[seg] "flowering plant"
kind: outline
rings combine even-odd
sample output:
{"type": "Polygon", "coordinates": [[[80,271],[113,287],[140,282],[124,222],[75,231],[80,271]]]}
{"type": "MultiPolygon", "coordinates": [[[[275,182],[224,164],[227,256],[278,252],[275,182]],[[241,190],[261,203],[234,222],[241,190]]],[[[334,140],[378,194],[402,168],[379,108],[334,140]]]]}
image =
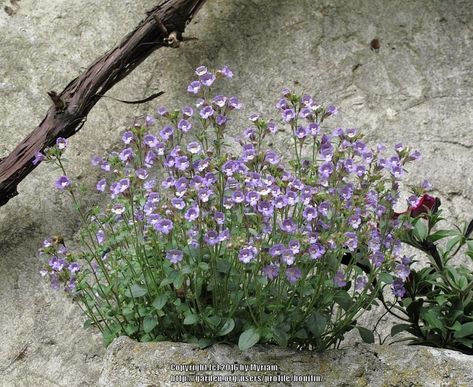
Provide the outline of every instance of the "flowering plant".
{"type": "MultiPolygon", "coordinates": [[[[86,211],[78,204],[85,225],[81,232],[84,251],[74,253],[61,244],[46,240],[40,252],[49,259],[42,272],[57,289],[61,283],[81,306],[88,317],[86,325],[94,325],[101,330],[106,345],[119,335],[127,335],[140,341],[163,340],[193,342],[205,347],[215,342],[237,342],[243,351],[259,342],[271,342],[284,346],[321,350],[338,345],[346,332],[356,327],[364,340],[373,341],[371,330],[356,325],[357,318],[373,304],[382,283],[405,281],[406,259],[400,255],[400,242],[392,234],[400,222],[393,218],[393,207],[398,197],[398,182],[404,172],[403,166],[420,155],[398,144],[393,155],[385,156],[386,147],[382,145],[370,150],[355,129],[337,129],[331,132],[324,128],[326,120],[337,112],[333,106],[325,107],[308,95],[298,95],[286,89],[277,104],[283,124],[290,128],[293,151],[281,153],[267,147],[278,134],[278,123],[253,113],[240,141],[240,149],[230,149],[225,140],[232,114],[243,106],[235,96],[211,95],[216,78],[230,78],[234,75],[227,66],[213,73],[201,65],[196,71],[197,79],[188,85],[188,92],[198,98],[195,106],[172,111],[162,107],[122,135],[124,149],[94,159],[92,163],[108,174],[97,183],[97,189],[109,198],[105,208],[86,211]]],[[[63,168],[61,160],[65,142],[60,138],[57,146],[37,156],[36,163],[45,157],[63,168]]],[[[64,171],[55,186],[74,195],[74,185],[64,171]]]]}
{"type": "Polygon", "coordinates": [[[425,193],[423,196],[414,201],[412,206],[404,214],[399,214],[405,226],[397,230],[402,241],[422,251],[428,258],[428,264],[420,269],[412,269],[403,287],[398,289],[394,303],[387,303],[388,310],[398,311],[402,314],[392,313],[405,322],[394,325],[391,332],[392,336],[404,331],[414,335],[407,338],[412,344],[417,344],[454,349],[473,355],[473,272],[462,265],[456,265],[451,261],[464,247],[466,256],[473,259],[473,240],[471,236],[473,229],[473,220],[461,230],[458,226],[455,230],[436,229],[437,223],[441,221],[440,200],[425,193]]]}

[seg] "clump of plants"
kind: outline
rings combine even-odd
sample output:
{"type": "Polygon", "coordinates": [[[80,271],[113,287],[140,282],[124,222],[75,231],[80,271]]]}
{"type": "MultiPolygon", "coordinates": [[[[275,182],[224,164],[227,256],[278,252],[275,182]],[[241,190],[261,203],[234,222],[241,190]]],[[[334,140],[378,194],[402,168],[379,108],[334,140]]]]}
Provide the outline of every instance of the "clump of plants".
{"type": "Polygon", "coordinates": [[[64,243],[47,239],[40,251],[46,262],[42,273],[56,289],[63,288],[80,305],[87,317],[86,326],[93,325],[102,331],[105,345],[122,334],[140,341],[170,340],[197,343],[203,347],[219,342],[237,343],[243,351],[258,343],[274,343],[284,347],[307,348],[321,351],[338,345],[346,333],[356,327],[365,341],[373,341],[372,332],[356,323],[359,316],[373,304],[383,284],[391,283],[395,293],[408,278],[410,261],[400,253],[401,242],[394,235],[401,222],[393,217],[393,208],[398,198],[398,187],[405,165],[420,156],[399,144],[390,155],[382,144],[371,150],[363,141],[363,135],[354,129],[327,130],[326,121],[338,111],[332,106],[325,106],[308,95],[299,95],[285,88],[276,106],[281,119],[273,120],[256,113],[249,116],[248,126],[239,138],[240,146],[227,146],[226,139],[233,115],[243,107],[237,97],[213,92],[218,80],[232,78],[233,74],[227,66],[213,73],[201,65],[187,90],[196,100],[194,105],[173,110],[162,107],[122,135],[123,149],[91,160],[106,175],[95,186],[107,198],[105,207],[86,210],[75,191],[76,185],[67,175],[62,161],[67,141],[59,138],[56,146],[38,154],[34,162],[46,160],[59,166],[63,174],[56,182],[56,188],[70,193],[84,223],[80,235],[83,249],[71,252],[64,243]],[[291,144],[281,152],[270,148],[275,136],[284,136],[291,144]],[[278,126],[289,127],[290,135],[278,130],[278,126]]]}
{"type": "Polygon", "coordinates": [[[448,230],[439,228],[438,223],[442,220],[439,199],[424,193],[421,197],[414,195],[411,199],[411,205],[408,211],[402,214],[396,214],[403,221],[403,226],[397,231],[401,240],[423,252],[428,259],[428,264],[421,264],[421,269],[413,269],[405,278],[404,285],[397,288],[395,302],[385,304],[390,311],[404,322],[393,326],[391,333],[392,337],[401,332],[407,332],[413,335],[406,338],[410,343],[458,350],[473,355],[473,272],[463,265],[454,264],[453,260],[460,253],[464,254],[463,262],[473,258],[473,221],[463,227],[448,230]]]}

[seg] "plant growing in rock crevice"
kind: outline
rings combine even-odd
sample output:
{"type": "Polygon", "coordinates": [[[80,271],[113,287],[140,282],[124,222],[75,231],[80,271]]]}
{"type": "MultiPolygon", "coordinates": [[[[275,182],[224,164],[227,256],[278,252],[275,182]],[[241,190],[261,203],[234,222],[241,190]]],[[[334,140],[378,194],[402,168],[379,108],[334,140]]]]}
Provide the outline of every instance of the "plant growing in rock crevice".
{"type": "MultiPolygon", "coordinates": [[[[324,127],[326,120],[337,112],[333,106],[324,107],[311,97],[285,90],[277,105],[283,124],[291,128],[292,150],[283,154],[267,147],[268,138],[278,135],[278,123],[253,113],[240,141],[241,149],[230,149],[224,141],[232,115],[242,107],[237,97],[211,94],[216,78],[232,78],[232,71],[225,66],[214,74],[201,65],[196,71],[197,79],[189,84],[187,92],[198,97],[194,108],[187,106],[177,110],[158,109],[156,114],[122,134],[124,149],[92,160],[108,175],[97,183],[97,190],[110,197],[107,206],[86,211],[77,203],[84,225],[80,233],[84,249],[77,253],[47,239],[40,253],[49,259],[42,272],[57,289],[62,285],[81,306],[88,317],[86,324],[97,326],[101,331],[106,345],[119,335],[127,335],[140,341],[163,340],[194,342],[204,346],[223,341],[238,343],[243,350],[259,342],[270,342],[285,346],[322,350],[340,343],[346,332],[356,327],[366,341],[373,341],[371,331],[356,325],[357,318],[373,304],[382,283],[405,281],[409,271],[409,260],[400,254],[400,241],[393,235],[400,222],[392,217],[405,164],[418,158],[419,154],[397,145],[394,155],[385,156],[385,146],[369,149],[355,129],[337,129],[331,132],[324,127]]],[[[59,165],[64,174],[56,182],[57,188],[69,192],[75,201],[74,184],[67,176],[62,163],[65,140],[59,139],[57,146],[37,156],[36,162],[46,159],[59,165]]]]}
{"type": "Polygon", "coordinates": [[[403,286],[399,288],[394,302],[386,304],[389,311],[396,311],[395,315],[405,322],[393,326],[391,334],[393,336],[405,331],[413,335],[406,338],[410,343],[458,350],[473,355],[473,272],[462,265],[453,264],[452,259],[463,250],[466,257],[473,259],[473,220],[462,229],[458,227],[452,230],[438,229],[438,223],[442,220],[439,199],[426,194],[420,197],[415,197],[409,210],[403,214],[399,214],[404,226],[398,230],[399,236],[403,242],[416,248],[427,256],[428,264],[418,269],[412,269],[403,286]]]}

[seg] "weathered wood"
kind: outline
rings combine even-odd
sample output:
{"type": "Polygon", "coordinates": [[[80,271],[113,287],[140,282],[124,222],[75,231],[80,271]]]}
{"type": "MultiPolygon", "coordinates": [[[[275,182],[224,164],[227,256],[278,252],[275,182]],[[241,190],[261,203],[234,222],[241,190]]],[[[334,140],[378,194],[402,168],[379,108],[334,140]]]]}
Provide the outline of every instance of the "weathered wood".
{"type": "Polygon", "coordinates": [[[76,133],[83,125],[89,112],[102,96],[117,83],[123,79],[154,51],[161,47],[177,47],[180,41],[186,39],[181,36],[186,26],[194,16],[206,0],[165,0],[147,13],[147,17],[113,49],[102,56],[93,63],[79,76],[70,82],[60,94],[53,91],[48,92],[53,102],[42,122],[5,158],[0,161],[0,206],[6,204],[10,199],[18,194],[17,186],[35,167],[32,163],[35,153],[53,145],[58,137],[68,138],[76,133]]]}

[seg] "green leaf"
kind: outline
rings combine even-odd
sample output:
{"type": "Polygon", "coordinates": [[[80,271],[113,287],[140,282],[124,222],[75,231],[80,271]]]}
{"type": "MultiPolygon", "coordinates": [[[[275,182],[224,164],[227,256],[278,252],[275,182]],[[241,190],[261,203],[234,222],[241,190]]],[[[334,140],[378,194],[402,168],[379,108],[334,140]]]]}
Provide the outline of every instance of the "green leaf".
{"type": "Polygon", "coordinates": [[[252,347],[259,342],[260,338],[260,334],[258,332],[254,327],[251,327],[246,330],[240,335],[238,345],[241,351],[244,351],[252,347]]]}
{"type": "Polygon", "coordinates": [[[229,318],[228,318],[220,329],[217,333],[217,336],[222,336],[226,335],[231,332],[234,328],[235,327],[235,323],[233,319],[229,318]]]}
{"type": "Polygon", "coordinates": [[[152,331],[157,325],[157,318],[154,316],[148,316],[144,318],[143,323],[143,329],[145,333],[148,333],[152,331]]]}
{"type": "Polygon", "coordinates": [[[284,348],[286,348],[288,343],[288,336],[286,332],[281,329],[275,328],[272,332],[274,340],[278,343],[278,345],[284,348]]]}
{"type": "Polygon", "coordinates": [[[192,325],[196,324],[199,320],[199,316],[195,314],[188,314],[185,318],[183,322],[184,325],[192,325]]]}
{"type": "Polygon", "coordinates": [[[391,336],[394,336],[404,331],[406,331],[412,326],[409,324],[397,324],[393,326],[391,330],[391,336]]]}
{"type": "Polygon", "coordinates": [[[93,325],[93,321],[90,319],[88,319],[84,322],[83,327],[85,329],[86,329],[93,325]]]}
{"type": "Polygon", "coordinates": [[[461,329],[455,332],[454,337],[457,338],[464,338],[462,337],[472,336],[473,339],[473,322],[467,322],[469,323],[462,324],[461,329]]]}
{"type": "Polygon", "coordinates": [[[430,235],[429,235],[427,239],[432,242],[436,242],[436,241],[452,235],[452,231],[450,230],[439,230],[434,233],[430,235]]]}
{"type": "Polygon", "coordinates": [[[130,323],[125,326],[125,330],[126,334],[130,336],[137,332],[138,331],[138,327],[137,324],[131,323],[130,323]]]}
{"type": "Polygon", "coordinates": [[[352,305],[353,301],[348,292],[344,291],[345,290],[340,290],[335,293],[334,298],[335,302],[339,304],[343,309],[347,311],[352,305]]]}
{"type": "Polygon", "coordinates": [[[426,312],[424,316],[424,320],[428,323],[429,327],[433,328],[438,329],[443,332],[444,328],[444,327],[436,312],[432,309],[431,309],[426,312]]]}
{"type": "Polygon", "coordinates": [[[163,308],[168,300],[168,295],[165,293],[158,295],[154,301],[153,301],[152,305],[155,309],[160,310],[163,308]]]}
{"type": "Polygon", "coordinates": [[[420,241],[422,241],[426,239],[428,235],[428,229],[426,224],[420,219],[418,219],[414,227],[413,233],[416,238],[420,241]]]}
{"type": "Polygon", "coordinates": [[[366,328],[360,326],[356,326],[356,327],[358,330],[363,341],[363,342],[368,343],[374,343],[374,335],[372,331],[366,328]]]}
{"type": "Polygon", "coordinates": [[[380,281],[384,283],[389,284],[393,283],[393,277],[390,273],[384,272],[383,272],[379,274],[379,277],[380,281]]]}
{"type": "Polygon", "coordinates": [[[450,239],[447,243],[446,247],[446,251],[449,252],[462,240],[463,236],[462,235],[458,235],[450,239]]]}
{"type": "Polygon", "coordinates": [[[308,337],[307,331],[305,329],[301,329],[297,331],[294,336],[297,338],[302,339],[307,339],[308,337]]]}
{"type": "Polygon", "coordinates": [[[327,318],[323,315],[317,311],[313,313],[312,313],[307,320],[306,325],[307,327],[316,338],[319,338],[324,332],[327,321],[327,318]]]}
{"type": "Polygon", "coordinates": [[[127,293],[128,298],[129,297],[138,298],[143,296],[147,294],[147,289],[136,283],[134,284],[133,284],[127,293]]]}

